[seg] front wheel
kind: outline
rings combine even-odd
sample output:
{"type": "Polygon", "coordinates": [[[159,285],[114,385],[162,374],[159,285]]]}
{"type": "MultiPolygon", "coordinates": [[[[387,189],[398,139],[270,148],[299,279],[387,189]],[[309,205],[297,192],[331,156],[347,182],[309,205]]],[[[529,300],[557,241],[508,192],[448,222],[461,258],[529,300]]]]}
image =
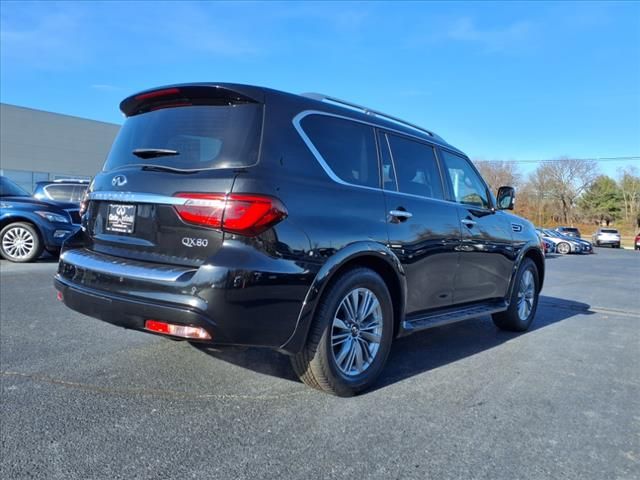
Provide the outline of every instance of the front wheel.
{"type": "Polygon", "coordinates": [[[557,247],[557,251],[561,254],[566,254],[570,253],[571,249],[570,245],[569,244],[565,242],[560,242],[557,247]]]}
{"type": "Polygon", "coordinates": [[[340,396],[352,396],[371,386],[382,371],[390,349],[393,333],[393,311],[391,298],[385,283],[377,273],[367,268],[356,268],[346,272],[328,287],[318,305],[306,345],[301,352],[291,358],[293,369],[304,383],[314,388],[340,396]]]}
{"type": "Polygon", "coordinates": [[[521,332],[527,330],[532,322],[537,309],[539,294],[539,280],[537,267],[531,259],[525,258],[521,264],[516,277],[510,301],[509,308],[504,312],[494,314],[492,317],[494,324],[499,328],[504,330],[521,332]]]}
{"type": "Polygon", "coordinates": [[[43,246],[37,231],[31,224],[23,222],[17,222],[5,226],[0,233],[0,250],[3,256],[8,260],[13,262],[22,263],[29,262],[35,260],[42,254],[43,246]]]}

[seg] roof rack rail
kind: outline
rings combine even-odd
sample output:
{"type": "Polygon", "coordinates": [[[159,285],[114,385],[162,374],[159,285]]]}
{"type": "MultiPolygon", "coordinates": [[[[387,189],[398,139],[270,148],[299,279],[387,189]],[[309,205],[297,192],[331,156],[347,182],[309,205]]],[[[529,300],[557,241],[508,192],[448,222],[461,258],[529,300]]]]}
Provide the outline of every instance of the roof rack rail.
{"type": "Polygon", "coordinates": [[[427,134],[430,136],[444,141],[441,137],[432,131],[388,114],[381,112],[347,101],[323,94],[311,92],[301,94],[302,96],[316,100],[336,104],[340,106],[345,106],[354,110],[363,112],[365,114],[383,118],[398,124],[403,125],[427,134]]]}

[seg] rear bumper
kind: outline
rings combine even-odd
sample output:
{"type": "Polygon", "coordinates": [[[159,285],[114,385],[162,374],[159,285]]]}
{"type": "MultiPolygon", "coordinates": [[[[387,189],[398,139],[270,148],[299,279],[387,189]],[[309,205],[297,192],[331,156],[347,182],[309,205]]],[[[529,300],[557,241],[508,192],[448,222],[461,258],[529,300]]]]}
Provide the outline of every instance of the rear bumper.
{"type": "Polygon", "coordinates": [[[240,250],[242,262],[228,252],[224,257],[236,267],[208,264],[197,267],[186,267],[138,261],[99,253],[83,248],[63,250],[53,285],[62,295],[61,300],[70,308],[81,313],[121,327],[145,331],[144,326],[146,319],[204,328],[211,336],[211,340],[197,341],[219,345],[259,346],[279,349],[294,332],[298,316],[310,283],[309,271],[287,264],[287,270],[283,269],[283,259],[272,259],[268,261],[261,257],[262,262],[251,262],[252,255],[256,255],[256,251],[240,250]]]}
{"type": "MultiPolygon", "coordinates": [[[[212,332],[217,331],[215,323],[202,314],[192,310],[169,305],[140,301],[108,294],[75,286],[56,276],[54,280],[54,286],[62,295],[62,301],[68,307],[78,312],[104,321],[120,327],[137,330],[144,330],[144,324],[147,319],[161,320],[173,323],[202,327],[213,336],[212,332]]],[[[220,338],[220,334],[218,331],[215,337],[220,341],[224,342],[224,338],[220,338]]]]}
{"type": "Polygon", "coordinates": [[[596,239],[597,244],[602,245],[618,245],[622,242],[621,241],[620,239],[612,239],[608,238],[606,239],[596,239]]]}

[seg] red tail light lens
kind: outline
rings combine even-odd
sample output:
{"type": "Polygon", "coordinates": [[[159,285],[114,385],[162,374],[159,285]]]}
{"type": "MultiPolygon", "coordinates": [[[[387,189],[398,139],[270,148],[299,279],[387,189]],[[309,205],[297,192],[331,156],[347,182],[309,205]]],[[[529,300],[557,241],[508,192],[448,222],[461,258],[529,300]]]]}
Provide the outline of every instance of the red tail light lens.
{"type": "Polygon", "coordinates": [[[89,202],[89,198],[88,189],[83,195],[83,196],[80,203],[79,211],[79,215],[82,216],[87,210],[89,202]]]}
{"type": "Polygon", "coordinates": [[[277,199],[269,196],[248,194],[227,194],[178,193],[176,197],[188,199],[184,205],[179,205],[175,207],[182,220],[189,223],[220,229],[227,232],[250,236],[257,235],[268,229],[286,217],[287,212],[283,204],[277,199]]]}
{"type": "Polygon", "coordinates": [[[210,340],[211,336],[207,331],[200,327],[195,327],[183,325],[177,325],[155,320],[145,320],[145,329],[157,333],[185,338],[205,340],[210,340]]]}

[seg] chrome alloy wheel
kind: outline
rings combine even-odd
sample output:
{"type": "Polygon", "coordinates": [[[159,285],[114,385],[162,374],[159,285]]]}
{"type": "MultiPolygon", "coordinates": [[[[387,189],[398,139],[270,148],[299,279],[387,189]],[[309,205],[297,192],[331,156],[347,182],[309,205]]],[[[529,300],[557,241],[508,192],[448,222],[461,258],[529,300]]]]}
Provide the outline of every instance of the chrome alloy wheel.
{"type": "Polygon", "coordinates": [[[31,255],[35,247],[35,240],[31,232],[24,228],[17,226],[6,231],[2,239],[2,248],[5,253],[15,259],[23,259],[31,255]]]}
{"type": "Polygon", "coordinates": [[[558,252],[562,254],[566,254],[570,253],[571,249],[569,244],[565,242],[561,242],[563,243],[558,244],[557,248],[558,252]]]}
{"type": "Polygon", "coordinates": [[[357,376],[367,370],[373,362],[379,350],[382,336],[383,326],[382,308],[378,299],[374,293],[366,288],[356,288],[347,294],[340,303],[334,317],[331,329],[331,348],[336,365],[341,373],[349,377],[357,376]]]}
{"type": "Polygon", "coordinates": [[[523,274],[520,282],[518,294],[517,305],[518,315],[521,320],[527,320],[533,308],[535,299],[535,280],[531,270],[526,270],[523,274]]]}

